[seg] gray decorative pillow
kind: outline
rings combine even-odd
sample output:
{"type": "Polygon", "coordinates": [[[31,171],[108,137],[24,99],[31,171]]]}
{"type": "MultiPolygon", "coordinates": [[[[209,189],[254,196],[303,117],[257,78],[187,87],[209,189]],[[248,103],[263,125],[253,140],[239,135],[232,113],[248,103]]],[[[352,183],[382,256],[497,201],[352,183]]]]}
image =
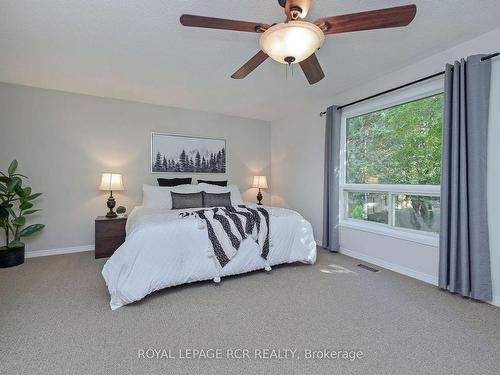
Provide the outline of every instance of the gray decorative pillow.
{"type": "Polygon", "coordinates": [[[203,191],[203,207],[226,207],[231,206],[231,194],[230,192],[224,193],[207,193],[203,191]]]}
{"type": "Polygon", "coordinates": [[[172,209],[198,208],[203,207],[203,197],[202,192],[194,193],[181,193],[171,192],[172,202],[172,209]]]}

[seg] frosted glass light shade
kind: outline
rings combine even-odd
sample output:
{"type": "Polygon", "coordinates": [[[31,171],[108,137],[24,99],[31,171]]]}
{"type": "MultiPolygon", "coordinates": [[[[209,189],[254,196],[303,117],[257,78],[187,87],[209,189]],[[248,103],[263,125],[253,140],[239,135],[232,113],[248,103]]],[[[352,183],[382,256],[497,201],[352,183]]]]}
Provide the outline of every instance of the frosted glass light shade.
{"type": "Polygon", "coordinates": [[[317,49],[321,47],[324,41],[324,33],[319,27],[311,23],[303,21],[290,21],[287,23],[280,23],[273,26],[266,30],[262,35],[260,39],[260,46],[262,50],[274,60],[284,64],[288,63],[285,59],[288,57],[294,57],[293,63],[298,63],[304,60],[313,54],[317,49]]]}
{"type": "Polygon", "coordinates": [[[254,176],[253,183],[252,187],[256,188],[260,188],[267,189],[268,187],[267,181],[267,177],[265,176],[254,176]]]}
{"type": "Polygon", "coordinates": [[[124,190],[123,179],[122,181],[122,176],[121,174],[111,173],[102,173],[101,183],[99,187],[99,190],[111,191],[120,191],[124,190]]]}

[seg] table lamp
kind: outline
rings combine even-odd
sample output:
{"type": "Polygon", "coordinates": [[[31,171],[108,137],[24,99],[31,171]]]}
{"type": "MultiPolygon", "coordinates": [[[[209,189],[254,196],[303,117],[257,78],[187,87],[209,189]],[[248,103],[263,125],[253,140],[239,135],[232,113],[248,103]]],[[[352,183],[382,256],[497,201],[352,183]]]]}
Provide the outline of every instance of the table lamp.
{"type": "Polygon", "coordinates": [[[261,189],[268,189],[267,178],[266,176],[254,176],[253,183],[252,187],[256,188],[260,189],[259,190],[257,195],[258,205],[262,205],[261,200],[262,202],[263,197],[261,193],[261,189]]]}
{"type": "Polygon", "coordinates": [[[107,207],[109,208],[109,212],[106,215],[107,218],[113,218],[117,216],[117,215],[113,210],[116,204],[115,200],[113,196],[113,191],[123,191],[124,189],[122,178],[122,174],[110,173],[102,173],[101,183],[98,190],[106,191],[110,191],[110,195],[107,201],[107,207]]]}

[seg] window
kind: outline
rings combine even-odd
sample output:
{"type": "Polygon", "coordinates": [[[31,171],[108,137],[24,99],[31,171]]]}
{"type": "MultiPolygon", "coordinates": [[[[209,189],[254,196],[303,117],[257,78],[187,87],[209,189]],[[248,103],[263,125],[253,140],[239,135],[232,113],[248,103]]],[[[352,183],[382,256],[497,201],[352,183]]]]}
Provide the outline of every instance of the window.
{"type": "Polygon", "coordinates": [[[432,241],[436,240],[439,232],[440,204],[440,180],[443,109],[443,95],[438,83],[434,83],[425,88],[420,88],[418,92],[407,92],[406,96],[399,93],[399,97],[385,98],[376,103],[344,112],[342,118],[341,187],[341,223],[385,233],[389,230],[398,237],[416,237],[428,236],[432,241]]]}

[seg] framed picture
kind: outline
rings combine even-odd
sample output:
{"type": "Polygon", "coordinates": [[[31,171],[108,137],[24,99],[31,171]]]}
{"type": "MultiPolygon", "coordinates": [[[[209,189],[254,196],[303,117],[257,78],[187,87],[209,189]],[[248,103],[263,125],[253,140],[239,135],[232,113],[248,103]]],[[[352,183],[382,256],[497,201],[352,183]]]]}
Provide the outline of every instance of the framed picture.
{"type": "Polygon", "coordinates": [[[177,173],[226,173],[226,142],[222,139],[204,138],[152,132],[151,135],[151,173],[158,173],[172,172],[177,173]]]}

